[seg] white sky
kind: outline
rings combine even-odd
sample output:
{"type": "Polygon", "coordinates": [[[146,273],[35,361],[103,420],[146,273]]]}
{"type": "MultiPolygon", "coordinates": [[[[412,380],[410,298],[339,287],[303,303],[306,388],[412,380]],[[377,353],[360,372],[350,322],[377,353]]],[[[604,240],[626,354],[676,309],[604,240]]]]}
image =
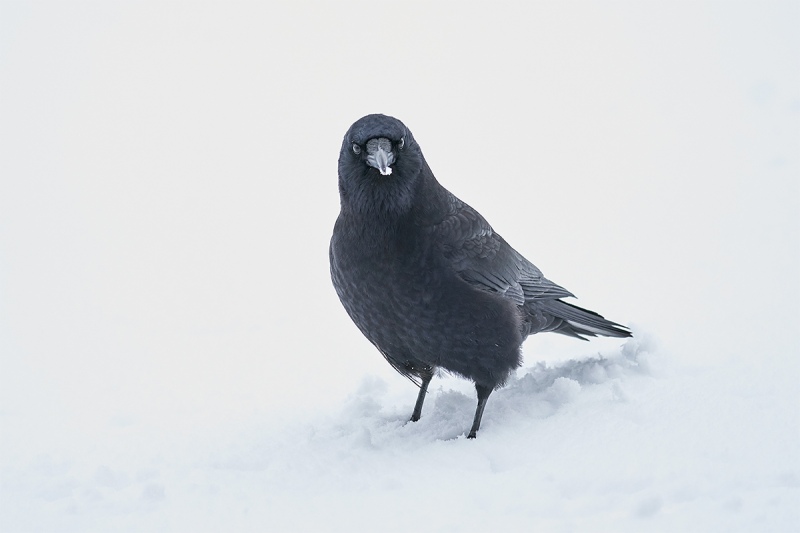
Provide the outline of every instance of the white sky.
{"type": "MultiPolygon", "coordinates": [[[[4,2],[0,14],[0,413],[36,418],[49,431],[59,424],[85,430],[158,412],[153,424],[181,425],[292,406],[338,402],[369,372],[392,378],[392,371],[352,325],[337,300],[328,276],[327,244],[338,207],[336,164],[341,137],[352,122],[368,112],[396,115],[412,129],[439,181],[483,214],[508,241],[553,279],[579,296],[579,304],[651,333],[679,360],[712,366],[730,357],[751,358],[797,371],[800,234],[798,228],[800,149],[800,9],[797,2],[556,2],[503,3],[103,2],[4,2]]],[[[587,350],[585,343],[542,337],[527,341],[526,365],[587,350]]]]}

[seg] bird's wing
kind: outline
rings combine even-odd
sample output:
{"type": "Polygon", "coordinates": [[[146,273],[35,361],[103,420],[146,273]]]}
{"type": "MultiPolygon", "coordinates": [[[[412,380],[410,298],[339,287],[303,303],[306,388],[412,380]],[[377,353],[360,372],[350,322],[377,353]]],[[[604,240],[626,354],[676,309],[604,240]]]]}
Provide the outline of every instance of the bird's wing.
{"type": "Polygon", "coordinates": [[[444,255],[454,269],[464,280],[481,288],[499,293],[521,305],[527,301],[541,299],[552,299],[573,296],[569,291],[545,278],[540,270],[510,246],[501,236],[497,234],[479,213],[455,197],[451,197],[449,212],[440,222],[429,227],[434,234],[437,242],[441,243],[444,255]]]}

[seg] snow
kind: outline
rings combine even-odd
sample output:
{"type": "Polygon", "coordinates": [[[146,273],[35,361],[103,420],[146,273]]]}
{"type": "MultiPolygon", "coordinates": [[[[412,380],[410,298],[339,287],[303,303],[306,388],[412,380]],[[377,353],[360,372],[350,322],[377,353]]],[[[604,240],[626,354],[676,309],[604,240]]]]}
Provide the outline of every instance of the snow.
{"type": "Polygon", "coordinates": [[[433,390],[419,423],[407,422],[415,394],[407,387],[393,387],[384,379],[368,375],[342,405],[290,421],[255,417],[245,423],[198,429],[188,436],[163,440],[150,429],[123,424],[109,430],[103,443],[72,436],[85,449],[65,451],[64,443],[52,443],[50,452],[4,468],[3,502],[5,530],[85,531],[134,530],[250,531],[357,530],[407,531],[418,527],[432,531],[480,530],[635,531],[788,531],[800,520],[797,444],[798,411],[791,408],[797,388],[795,377],[739,364],[721,370],[674,368],[640,331],[636,337],[610,353],[526,368],[487,405],[484,427],[475,442],[464,438],[474,410],[474,393],[459,391],[455,380],[447,377],[433,390]]]}
{"type": "Polygon", "coordinates": [[[6,2],[0,5],[0,440],[0,531],[800,531],[800,279],[800,252],[798,6],[790,2],[532,3],[526,7],[452,10],[447,4],[425,3],[424,15],[405,6],[220,3],[63,4],[6,2]],[[433,380],[420,422],[409,423],[417,389],[392,370],[349,321],[329,283],[326,246],[338,208],[335,165],[342,134],[355,119],[372,111],[393,114],[409,125],[440,181],[484,214],[498,232],[553,279],[579,296],[577,303],[634,328],[634,338],[580,341],[551,335],[535,335],[524,344],[525,363],[512,381],[489,398],[478,439],[465,439],[476,404],[472,384],[444,374],[433,380]],[[368,33],[378,19],[383,33],[368,33]]]}

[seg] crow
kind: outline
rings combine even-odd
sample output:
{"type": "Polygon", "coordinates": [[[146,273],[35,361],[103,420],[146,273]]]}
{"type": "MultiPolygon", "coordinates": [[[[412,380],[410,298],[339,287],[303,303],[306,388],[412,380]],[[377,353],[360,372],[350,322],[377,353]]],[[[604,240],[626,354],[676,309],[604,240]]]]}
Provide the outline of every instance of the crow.
{"type": "Polygon", "coordinates": [[[544,277],[541,271],[508,244],[479,213],[447,190],[436,180],[410,130],[398,119],[380,114],[370,114],[356,121],[344,136],[338,162],[340,213],[335,223],[329,251],[331,278],[341,303],[358,328],[396,370],[420,387],[411,421],[419,420],[428,385],[438,368],[474,381],[478,403],[468,438],[476,438],[489,394],[504,385],[512,372],[521,365],[520,345],[529,335],[540,332],[554,332],[582,339],[595,336],[630,337],[629,328],[605,319],[600,315],[561,300],[575,295],[544,277]]]}

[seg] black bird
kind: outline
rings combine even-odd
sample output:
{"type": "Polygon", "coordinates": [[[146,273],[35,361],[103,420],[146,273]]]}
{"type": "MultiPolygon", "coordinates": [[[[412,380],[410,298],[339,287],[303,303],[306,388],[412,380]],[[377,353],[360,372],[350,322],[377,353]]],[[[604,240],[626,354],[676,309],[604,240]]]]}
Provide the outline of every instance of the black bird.
{"type": "Polygon", "coordinates": [[[415,382],[420,388],[411,420],[419,420],[428,385],[437,369],[443,369],[474,381],[479,401],[468,438],[475,438],[490,392],[502,386],[521,361],[520,345],[529,334],[550,331],[582,339],[586,336],[630,337],[628,329],[595,313],[560,300],[573,294],[542,276],[542,272],[504,241],[478,212],[439,185],[409,129],[396,118],[374,113],[357,120],[345,134],[338,161],[338,169],[341,210],[335,225],[329,251],[332,281],[341,302],[356,325],[398,372],[415,382]]]}

